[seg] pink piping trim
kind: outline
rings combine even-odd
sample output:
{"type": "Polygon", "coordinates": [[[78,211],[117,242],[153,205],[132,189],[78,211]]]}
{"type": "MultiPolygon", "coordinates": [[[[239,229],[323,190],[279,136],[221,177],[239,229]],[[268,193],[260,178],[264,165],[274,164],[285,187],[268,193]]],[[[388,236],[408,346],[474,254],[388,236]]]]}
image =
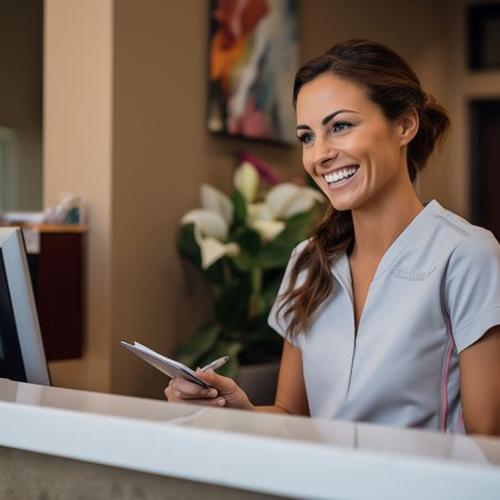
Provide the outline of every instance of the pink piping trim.
{"type": "Polygon", "coordinates": [[[461,431],[464,429],[463,418],[463,410],[461,409],[459,416],[457,427],[457,431],[461,431]]]}
{"type": "Polygon", "coordinates": [[[447,329],[450,339],[448,350],[446,357],[445,368],[445,373],[442,385],[441,391],[442,401],[441,424],[441,431],[446,433],[446,425],[448,409],[448,385],[449,371],[451,360],[452,352],[455,344],[453,339],[450,321],[447,317],[447,329]]]}

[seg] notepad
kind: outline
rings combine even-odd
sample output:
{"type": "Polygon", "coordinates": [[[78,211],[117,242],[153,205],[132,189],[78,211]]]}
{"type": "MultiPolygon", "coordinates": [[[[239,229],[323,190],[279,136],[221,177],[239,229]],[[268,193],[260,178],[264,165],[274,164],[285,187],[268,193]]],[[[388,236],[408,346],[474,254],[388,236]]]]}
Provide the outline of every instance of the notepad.
{"type": "Polygon", "coordinates": [[[181,377],[199,385],[205,388],[211,388],[208,384],[196,375],[196,372],[182,363],[162,355],[143,345],[137,342],[130,344],[122,340],[120,344],[171,378],[181,377]]]}

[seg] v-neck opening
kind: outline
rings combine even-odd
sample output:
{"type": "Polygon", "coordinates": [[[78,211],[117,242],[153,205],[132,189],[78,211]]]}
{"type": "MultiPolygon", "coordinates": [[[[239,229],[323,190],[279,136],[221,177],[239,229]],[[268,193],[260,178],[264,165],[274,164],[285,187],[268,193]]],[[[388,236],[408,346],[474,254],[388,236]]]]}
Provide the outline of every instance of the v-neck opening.
{"type": "Polygon", "coordinates": [[[415,234],[422,230],[424,226],[433,215],[435,207],[439,205],[437,201],[433,199],[424,205],[424,207],[412,220],[391,244],[382,257],[377,267],[372,283],[381,278],[391,267],[390,265],[403,249],[414,240],[415,234]]]}
{"type": "MultiPolygon", "coordinates": [[[[435,213],[435,209],[440,207],[439,203],[433,199],[425,204],[423,209],[419,212],[391,244],[385,252],[380,260],[371,283],[376,281],[385,274],[386,270],[390,269],[390,264],[405,247],[413,240],[415,233],[421,230],[430,217],[435,213]]],[[[341,275],[348,280],[350,286],[352,289],[352,281],[347,253],[344,251],[334,262],[331,268],[338,280],[339,276],[334,271],[341,271],[341,275]]]]}
{"type": "Polygon", "coordinates": [[[368,287],[363,306],[357,326],[356,325],[356,315],[352,273],[347,253],[344,251],[334,262],[332,269],[334,275],[349,295],[352,304],[354,335],[354,339],[357,339],[370,294],[370,290],[373,284],[381,278],[387,271],[391,269],[391,264],[400,253],[414,238],[416,233],[422,230],[422,229],[435,212],[435,208],[439,207],[439,203],[434,199],[424,204],[424,208],[420,211],[390,245],[378,263],[375,273],[368,287]]]}

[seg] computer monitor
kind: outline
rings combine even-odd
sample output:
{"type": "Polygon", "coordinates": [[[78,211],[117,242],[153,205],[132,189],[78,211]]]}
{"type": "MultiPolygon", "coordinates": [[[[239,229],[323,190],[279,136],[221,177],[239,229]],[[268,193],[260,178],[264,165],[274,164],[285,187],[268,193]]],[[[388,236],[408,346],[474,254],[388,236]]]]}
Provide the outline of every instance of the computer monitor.
{"type": "Polygon", "coordinates": [[[7,378],[18,381],[46,385],[50,385],[50,381],[30,277],[23,236],[20,228],[0,228],[0,378],[7,378]]]}

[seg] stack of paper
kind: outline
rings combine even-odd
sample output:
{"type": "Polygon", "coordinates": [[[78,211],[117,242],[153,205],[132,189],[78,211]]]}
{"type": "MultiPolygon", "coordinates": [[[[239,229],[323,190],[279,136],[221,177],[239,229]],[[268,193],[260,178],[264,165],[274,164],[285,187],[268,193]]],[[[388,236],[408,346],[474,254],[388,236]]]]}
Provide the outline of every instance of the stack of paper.
{"type": "Polygon", "coordinates": [[[160,354],[145,346],[135,341],[133,345],[121,340],[121,344],[126,348],[156,368],[171,378],[182,377],[205,388],[209,388],[210,386],[200,378],[197,376],[195,371],[183,364],[160,354]]]}

